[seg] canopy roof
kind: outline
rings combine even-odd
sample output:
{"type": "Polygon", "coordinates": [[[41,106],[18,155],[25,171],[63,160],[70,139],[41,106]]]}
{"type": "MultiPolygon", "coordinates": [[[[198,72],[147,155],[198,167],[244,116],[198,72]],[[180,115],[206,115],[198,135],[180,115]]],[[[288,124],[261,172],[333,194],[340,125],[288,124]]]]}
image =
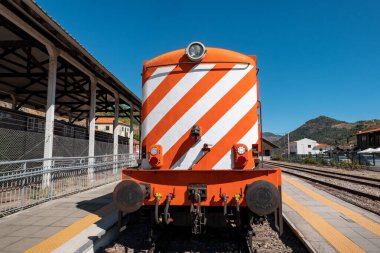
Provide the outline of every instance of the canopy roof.
{"type": "Polygon", "coordinates": [[[119,96],[119,104],[124,106],[120,106],[119,116],[129,116],[131,107],[134,115],[139,122],[139,113],[141,106],[141,100],[107,69],[55,21],[42,10],[34,1],[25,0],[23,1],[1,1],[0,8],[0,100],[13,104],[16,109],[26,107],[42,112],[46,112],[47,96],[47,86],[49,63],[49,54],[47,50],[46,43],[54,46],[58,53],[58,59],[56,89],[56,113],[62,116],[67,115],[74,121],[88,118],[90,108],[91,78],[96,78],[97,85],[96,112],[113,112],[115,96],[119,96]]]}

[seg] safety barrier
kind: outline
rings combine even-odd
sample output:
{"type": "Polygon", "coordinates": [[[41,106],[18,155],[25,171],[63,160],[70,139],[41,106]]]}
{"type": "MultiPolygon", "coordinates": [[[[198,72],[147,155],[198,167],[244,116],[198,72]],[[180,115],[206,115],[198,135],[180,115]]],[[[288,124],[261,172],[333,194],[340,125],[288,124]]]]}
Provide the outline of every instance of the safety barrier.
{"type": "Polygon", "coordinates": [[[134,154],[122,154],[117,156],[111,155],[107,155],[91,157],[56,157],[49,159],[37,159],[0,162],[0,217],[7,215],[40,203],[102,185],[119,180],[121,176],[121,169],[125,167],[136,167],[138,155],[134,154]]]}

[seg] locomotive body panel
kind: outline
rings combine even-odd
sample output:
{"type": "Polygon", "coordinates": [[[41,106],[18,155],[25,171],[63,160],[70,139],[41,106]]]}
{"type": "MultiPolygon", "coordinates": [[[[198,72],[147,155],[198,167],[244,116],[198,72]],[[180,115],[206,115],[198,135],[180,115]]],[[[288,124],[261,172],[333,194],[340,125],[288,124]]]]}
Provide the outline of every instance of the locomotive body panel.
{"type": "MultiPolygon", "coordinates": [[[[235,205],[233,197],[237,194],[243,196],[247,185],[264,179],[277,187],[281,187],[281,176],[280,169],[275,169],[271,170],[244,170],[236,171],[232,170],[222,171],[216,171],[204,170],[200,171],[182,170],[166,170],[162,171],[148,170],[127,170],[123,172],[123,180],[133,180],[142,184],[149,184],[151,188],[151,195],[144,200],[144,205],[155,205],[155,194],[158,193],[163,196],[174,194],[170,205],[177,206],[190,206],[191,202],[188,197],[188,186],[192,184],[203,184],[207,185],[207,196],[202,202],[202,206],[223,206],[223,201],[220,196],[224,193],[228,198],[228,205],[235,205]]],[[[240,206],[247,206],[246,200],[242,197],[238,200],[240,206]]],[[[165,204],[165,198],[161,198],[158,204],[165,204]]]]}
{"type": "MultiPolygon", "coordinates": [[[[260,142],[259,134],[258,105],[258,82],[256,78],[257,71],[255,58],[250,57],[224,49],[208,48],[206,56],[199,62],[190,62],[184,58],[184,51],[180,50],[162,55],[145,63],[143,71],[143,86],[142,133],[143,147],[149,152],[151,147],[155,145],[162,145],[161,164],[160,169],[173,169],[177,170],[198,169],[202,170],[207,169],[221,170],[238,168],[243,169],[252,169],[254,165],[254,158],[252,154],[252,145],[258,146],[260,142]],[[244,164],[237,166],[233,147],[237,144],[243,144],[247,147],[244,164]],[[199,127],[200,135],[198,139],[194,139],[191,135],[191,129],[195,126],[199,127]]],[[[151,169],[150,156],[143,157],[142,168],[151,169]]]]}
{"type": "Polygon", "coordinates": [[[177,50],[159,56],[144,63],[142,75],[142,87],[143,91],[141,120],[142,160],[141,168],[123,168],[122,181],[115,188],[113,195],[115,203],[121,214],[137,212],[142,206],[154,214],[155,224],[169,224],[177,214],[185,215],[192,224],[192,232],[198,234],[206,224],[205,209],[216,211],[212,217],[221,217],[221,223],[229,223],[238,226],[251,222],[244,213],[251,212],[259,216],[267,215],[275,212],[279,221],[281,217],[281,169],[255,169],[261,147],[259,85],[256,57],[218,48],[205,48],[202,43],[195,42],[190,44],[186,50],[177,50]],[[189,213],[182,213],[185,207],[190,207],[189,213]],[[174,216],[169,215],[172,209],[174,216]]]}

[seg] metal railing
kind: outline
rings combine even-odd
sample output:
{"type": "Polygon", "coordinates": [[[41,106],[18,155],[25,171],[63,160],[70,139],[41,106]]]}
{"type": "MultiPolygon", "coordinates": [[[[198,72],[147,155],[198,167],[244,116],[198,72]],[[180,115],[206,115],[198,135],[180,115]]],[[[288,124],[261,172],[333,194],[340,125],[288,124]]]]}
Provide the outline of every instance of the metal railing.
{"type": "Polygon", "coordinates": [[[34,205],[67,195],[75,193],[112,182],[120,180],[121,176],[121,169],[125,167],[132,167],[137,166],[137,160],[138,156],[134,154],[125,154],[121,155],[107,155],[91,157],[56,157],[49,159],[38,159],[0,162],[0,217],[7,215],[34,205]]]}

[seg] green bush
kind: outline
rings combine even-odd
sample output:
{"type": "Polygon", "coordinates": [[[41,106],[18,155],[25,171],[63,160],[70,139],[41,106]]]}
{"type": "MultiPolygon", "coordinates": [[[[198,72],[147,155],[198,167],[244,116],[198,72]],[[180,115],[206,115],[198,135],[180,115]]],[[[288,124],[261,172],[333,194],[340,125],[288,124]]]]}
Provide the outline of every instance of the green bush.
{"type": "Polygon", "coordinates": [[[329,165],[329,162],[325,160],[320,160],[320,164],[325,166],[329,165]]]}
{"type": "Polygon", "coordinates": [[[303,159],[303,163],[308,164],[317,164],[317,161],[315,159],[308,157],[303,159]]]}
{"type": "MultiPolygon", "coordinates": [[[[289,162],[298,163],[308,164],[313,165],[318,165],[327,166],[345,169],[350,170],[361,170],[366,169],[366,166],[365,165],[361,165],[357,162],[348,163],[346,162],[342,162],[332,161],[328,162],[325,160],[314,160],[316,159],[309,157],[307,157],[301,160],[289,160],[289,162]]],[[[283,161],[287,160],[285,156],[284,158],[279,158],[279,160],[283,160],[283,161]]]]}
{"type": "Polygon", "coordinates": [[[354,161],[353,163],[352,161],[351,168],[351,169],[356,170],[361,170],[366,169],[366,166],[364,165],[359,164],[358,162],[354,161]]]}

